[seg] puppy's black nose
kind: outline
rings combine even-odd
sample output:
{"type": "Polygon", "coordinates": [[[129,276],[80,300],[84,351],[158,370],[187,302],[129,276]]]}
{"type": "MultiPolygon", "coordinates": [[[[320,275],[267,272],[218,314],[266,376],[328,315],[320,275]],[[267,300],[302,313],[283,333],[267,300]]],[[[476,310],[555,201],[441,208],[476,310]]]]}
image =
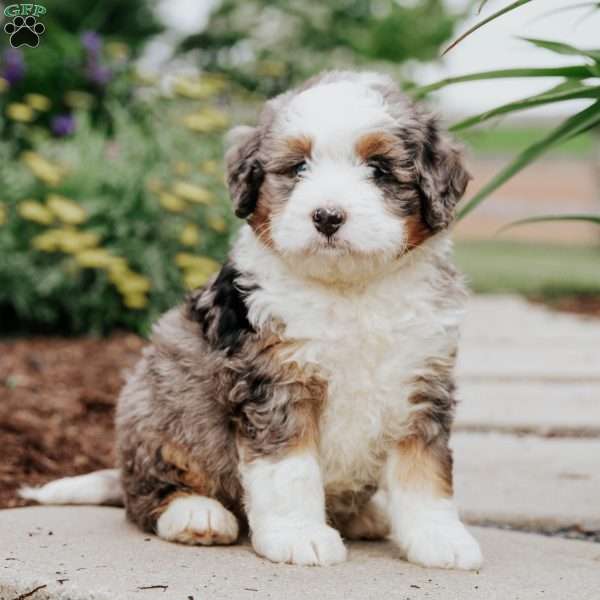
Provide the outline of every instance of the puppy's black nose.
{"type": "Polygon", "coordinates": [[[331,236],[342,226],[346,219],[346,215],[341,209],[335,208],[318,208],[313,212],[312,217],[315,228],[321,233],[329,237],[331,236]]]}

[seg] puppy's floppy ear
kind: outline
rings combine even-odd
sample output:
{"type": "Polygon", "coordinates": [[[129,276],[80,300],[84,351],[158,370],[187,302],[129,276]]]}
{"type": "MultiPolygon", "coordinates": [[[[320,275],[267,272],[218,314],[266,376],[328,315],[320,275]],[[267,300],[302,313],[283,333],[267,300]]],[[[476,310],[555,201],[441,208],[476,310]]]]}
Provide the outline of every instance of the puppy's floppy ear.
{"type": "Polygon", "coordinates": [[[465,168],[462,150],[459,146],[447,137],[439,132],[435,121],[431,120],[427,127],[423,149],[416,161],[418,183],[422,202],[421,207],[423,218],[432,231],[439,231],[449,226],[453,219],[455,206],[463,196],[471,176],[465,168]]]}
{"type": "Polygon", "coordinates": [[[264,172],[258,156],[261,140],[259,129],[245,126],[239,126],[230,131],[226,138],[226,142],[229,148],[225,155],[225,159],[227,174],[227,180],[236,216],[246,219],[255,210],[264,176],[264,172]]]}

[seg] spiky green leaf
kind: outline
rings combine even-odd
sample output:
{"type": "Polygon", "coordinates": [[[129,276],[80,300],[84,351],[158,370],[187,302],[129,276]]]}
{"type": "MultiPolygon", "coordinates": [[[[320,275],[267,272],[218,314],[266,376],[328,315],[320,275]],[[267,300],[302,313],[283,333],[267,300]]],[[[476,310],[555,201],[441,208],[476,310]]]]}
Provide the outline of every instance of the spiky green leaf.
{"type": "Polygon", "coordinates": [[[580,85],[576,82],[566,82],[543,93],[506,104],[466,119],[453,125],[450,129],[456,131],[477,125],[498,116],[509,113],[528,109],[543,105],[577,99],[600,99],[600,86],[594,86],[580,85]]]}
{"type": "Polygon", "coordinates": [[[516,1],[496,12],[479,22],[457,38],[443,53],[444,54],[448,53],[452,49],[463,40],[470,35],[488,23],[515,9],[520,7],[532,1],[533,0],[516,0],[516,1]]]}
{"type": "Polygon", "coordinates": [[[566,120],[541,140],[531,145],[521,153],[505,168],[481,189],[460,211],[458,217],[463,218],[482,202],[483,200],[507,181],[551,148],[592,127],[600,124],[600,102],[597,102],[566,120]]]}
{"type": "Polygon", "coordinates": [[[586,65],[576,65],[572,66],[519,68],[486,71],[448,78],[442,80],[428,85],[417,88],[414,93],[418,97],[422,97],[429,93],[453,84],[477,81],[499,79],[539,77],[547,78],[554,77],[562,77],[570,79],[585,79],[597,76],[592,66],[586,65]]]}
{"type": "Polygon", "coordinates": [[[531,224],[560,221],[566,221],[587,222],[600,225],[600,214],[566,214],[562,215],[544,215],[522,219],[509,223],[498,230],[497,234],[500,234],[514,227],[531,224]]]}
{"type": "Polygon", "coordinates": [[[584,49],[568,44],[549,40],[545,40],[534,38],[520,38],[537,47],[548,50],[554,53],[571,56],[577,56],[589,58],[596,62],[600,62],[600,49],[584,49]]]}

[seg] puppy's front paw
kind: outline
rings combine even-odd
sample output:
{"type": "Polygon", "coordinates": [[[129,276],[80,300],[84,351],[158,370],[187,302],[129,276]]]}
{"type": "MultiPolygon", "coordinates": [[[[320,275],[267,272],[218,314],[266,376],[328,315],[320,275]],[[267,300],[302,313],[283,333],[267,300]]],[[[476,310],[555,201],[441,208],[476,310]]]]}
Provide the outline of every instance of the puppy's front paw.
{"type": "Polygon", "coordinates": [[[299,565],[330,565],[342,562],[346,559],[347,552],[338,531],[328,526],[319,524],[301,524],[274,523],[258,527],[252,534],[252,543],[255,550],[258,554],[274,562],[281,562],[299,565]]]}
{"type": "Polygon", "coordinates": [[[234,515],[224,507],[221,503],[214,499],[197,495],[190,495],[174,498],[158,519],[156,528],[158,536],[166,540],[187,544],[211,545],[216,544],[230,544],[236,541],[238,534],[238,523],[234,515]]]}
{"type": "Polygon", "coordinates": [[[427,567],[454,569],[472,570],[480,568],[483,561],[481,551],[478,543],[458,519],[453,519],[446,522],[435,522],[423,523],[419,526],[415,526],[403,535],[401,541],[401,546],[405,552],[408,561],[427,567]]]}

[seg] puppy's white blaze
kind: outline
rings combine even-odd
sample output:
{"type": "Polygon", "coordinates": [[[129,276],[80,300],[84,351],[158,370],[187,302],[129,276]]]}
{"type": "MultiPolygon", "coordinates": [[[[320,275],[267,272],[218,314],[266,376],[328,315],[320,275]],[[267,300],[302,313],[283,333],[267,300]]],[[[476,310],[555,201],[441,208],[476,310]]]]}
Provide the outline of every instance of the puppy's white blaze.
{"type": "Polygon", "coordinates": [[[214,499],[198,495],[187,496],[175,498],[158,519],[156,529],[157,535],[165,540],[188,544],[210,545],[215,544],[231,544],[238,538],[238,525],[236,517],[218,501],[214,499]]]}
{"type": "Polygon", "coordinates": [[[374,128],[387,128],[394,123],[392,117],[387,113],[384,100],[381,94],[361,81],[340,81],[318,85],[302,92],[293,98],[286,110],[280,117],[275,126],[287,135],[305,134],[311,136],[321,146],[333,144],[333,149],[342,147],[351,148],[352,138],[359,132],[374,128]]]}
{"type": "Polygon", "coordinates": [[[393,474],[397,471],[397,457],[393,456],[389,460],[386,469],[386,479],[389,490],[389,508],[392,531],[392,537],[402,550],[409,561],[426,567],[472,570],[481,567],[483,560],[479,545],[460,520],[454,503],[450,498],[436,497],[431,489],[405,490],[398,484],[393,474]]]}
{"type": "Polygon", "coordinates": [[[37,488],[25,487],[19,490],[19,495],[23,498],[45,504],[123,504],[123,493],[118,469],[107,469],[79,476],[63,478],[49,483],[37,488]]]}
{"type": "Polygon", "coordinates": [[[349,245],[353,251],[368,254],[372,253],[397,255],[401,253],[405,240],[404,226],[401,219],[392,216],[386,208],[382,192],[370,179],[369,169],[365,165],[355,164],[352,157],[337,160],[331,159],[317,160],[297,185],[283,208],[272,216],[272,239],[277,249],[284,253],[308,250],[323,240],[323,236],[316,231],[312,219],[312,213],[318,208],[336,207],[346,212],[346,221],[336,234],[336,239],[349,245]]]}
{"type": "Polygon", "coordinates": [[[257,553],[275,562],[287,562],[306,565],[323,565],[341,562],[346,559],[346,551],[339,533],[326,524],[324,491],[320,470],[316,456],[311,451],[299,451],[280,460],[258,459],[248,463],[240,463],[240,471],[245,493],[246,510],[252,534],[252,544],[257,553]]]}

